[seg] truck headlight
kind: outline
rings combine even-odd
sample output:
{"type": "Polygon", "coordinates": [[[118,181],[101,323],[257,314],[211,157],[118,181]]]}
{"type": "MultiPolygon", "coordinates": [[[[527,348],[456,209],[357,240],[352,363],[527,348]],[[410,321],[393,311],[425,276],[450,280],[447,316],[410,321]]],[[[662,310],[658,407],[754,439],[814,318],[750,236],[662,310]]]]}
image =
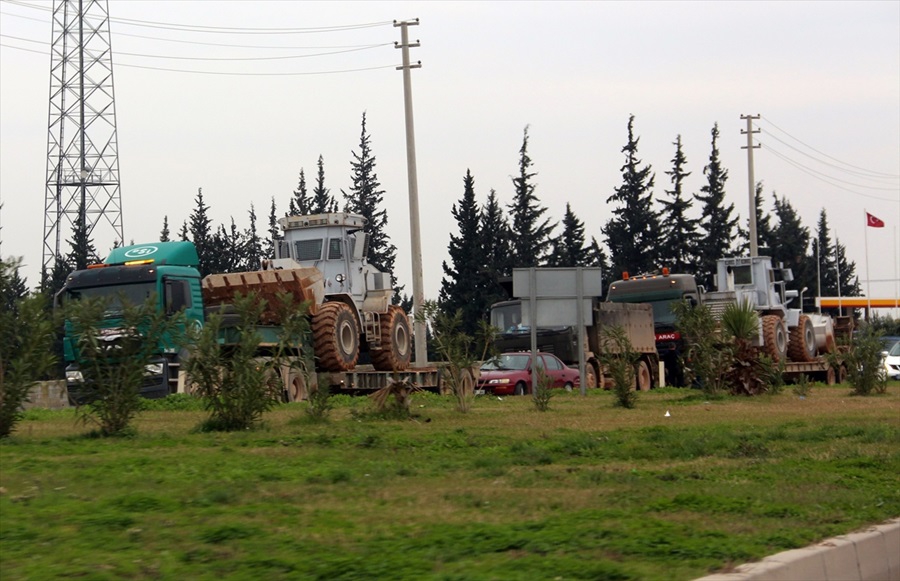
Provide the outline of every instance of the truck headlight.
{"type": "Polygon", "coordinates": [[[155,363],[153,364],[149,364],[145,366],[145,375],[151,375],[149,376],[158,375],[162,375],[163,371],[163,363],[155,363]]]}
{"type": "Polygon", "coordinates": [[[66,377],[67,383],[83,383],[83,376],[81,370],[73,370],[71,371],[66,371],[66,377]]]}

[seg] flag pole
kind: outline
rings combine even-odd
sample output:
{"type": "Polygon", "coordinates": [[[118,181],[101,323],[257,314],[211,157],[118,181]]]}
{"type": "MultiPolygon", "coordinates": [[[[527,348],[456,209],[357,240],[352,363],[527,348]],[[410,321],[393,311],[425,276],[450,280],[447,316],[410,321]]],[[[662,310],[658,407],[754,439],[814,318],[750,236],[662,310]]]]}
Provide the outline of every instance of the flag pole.
{"type": "Polygon", "coordinates": [[[864,208],[865,225],[864,230],[866,269],[866,289],[867,301],[866,320],[869,320],[871,312],[871,299],[869,267],[868,256],[867,234],[869,227],[869,222],[868,213],[864,208]]]}

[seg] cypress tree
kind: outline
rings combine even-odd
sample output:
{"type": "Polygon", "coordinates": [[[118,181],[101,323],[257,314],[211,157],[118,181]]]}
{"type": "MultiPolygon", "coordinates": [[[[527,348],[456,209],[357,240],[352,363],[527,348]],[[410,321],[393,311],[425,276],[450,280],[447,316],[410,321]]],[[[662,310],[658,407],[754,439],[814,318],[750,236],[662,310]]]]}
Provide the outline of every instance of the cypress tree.
{"type": "Polygon", "coordinates": [[[819,280],[816,286],[819,296],[837,296],[837,277],[835,248],[831,241],[826,212],[824,208],[820,212],[816,236],[813,240],[811,258],[818,263],[817,273],[819,280]]]}
{"type": "Polygon", "coordinates": [[[679,134],[673,144],[677,147],[672,161],[672,170],[664,172],[671,177],[672,190],[664,190],[670,199],[659,200],[662,206],[661,219],[660,262],[675,273],[691,273],[695,271],[698,255],[700,235],[697,231],[699,219],[690,218],[688,214],[693,204],[693,196],[684,197],[684,180],[692,173],[684,171],[687,160],[682,148],[681,136],[679,134]]]}
{"type": "Polygon", "coordinates": [[[198,188],[198,192],[195,198],[196,206],[189,219],[189,229],[190,237],[194,244],[199,258],[199,269],[201,276],[205,276],[214,272],[219,260],[218,253],[213,236],[212,223],[208,215],[209,207],[205,204],[202,193],[202,188],[198,188]]]}
{"type": "Polygon", "coordinates": [[[487,201],[480,214],[481,231],[480,240],[484,255],[483,264],[487,278],[485,292],[488,297],[489,304],[511,298],[500,283],[501,279],[512,276],[512,234],[509,224],[497,197],[496,191],[491,189],[487,201]]]}
{"type": "Polygon", "coordinates": [[[86,219],[84,201],[79,204],[77,217],[73,225],[73,237],[69,241],[71,250],[68,256],[67,263],[75,270],[81,270],[86,269],[88,265],[98,261],[97,253],[93,243],[90,237],[88,225],[86,219]]]}
{"type": "Polygon", "coordinates": [[[604,230],[606,237],[606,245],[610,249],[613,272],[627,271],[632,273],[649,272],[656,268],[658,261],[660,226],[658,213],[652,209],[655,174],[651,173],[651,165],[640,167],[642,161],[637,157],[639,140],[633,133],[634,114],[628,120],[628,141],[622,149],[626,159],[621,169],[623,182],[606,201],[615,205],[612,211],[614,217],[608,221],[604,230]]]}
{"type": "Polygon", "coordinates": [[[445,260],[442,264],[444,275],[439,296],[439,304],[444,311],[451,315],[458,311],[462,312],[462,330],[473,337],[480,321],[490,305],[485,303],[486,276],[484,270],[484,259],[482,247],[478,205],[475,200],[474,179],[468,169],[464,178],[464,193],[458,204],[454,204],[451,211],[457,223],[459,231],[458,235],[451,234],[448,247],[450,265],[445,260]]]}
{"type": "Polygon", "coordinates": [[[548,258],[547,265],[553,267],[579,267],[588,266],[591,259],[590,249],[585,244],[585,232],[584,223],[580,221],[571,209],[571,205],[567,203],[562,225],[564,230],[561,235],[553,239],[553,251],[548,258]]]}
{"type": "Polygon", "coordinates": [[[283,239],[278,221],[275,201],[274,197],[272,197],[268,222],[268,232],[269,236],[264,245],[265,257],[274,258],[274,252],[275,242],[283,239]]]}
{"type": "Polygon", "coordinates": [[[787,283],[790,287],[800,290],[804,287],[811,289],[815,289],[815,272],[810,273],[810,262],[806,260],[808,255],[809,237],[809,230],[801,225],[801,221],[796,211],[785,196],[780,198],[773,192],[775,215],[778,221],[773,230],[773,238],[779,242],[772,249],[771,255],[775,263],[792,269],[794,279],[793,283],[787,283]]]}
{"type": "MultiPolygon", "coordinates": [[[[400,291],[396,286],[396,278],[393,273],[396,256],[396,247],[391,243],[386,231],[388,219],[387,212],[382,206],[384,193],[381,189],[375,170],[376,160],[371,150],[370,137],[366,128],[366,114],[363,112],[359,152],[352,152],[354,159],[351,163],[352,172],[351,176],[352,184],[348,192],[342,192],[345,199],[345,207],[348,212],[361,215],[366,219],[365,232],[369,235],[368,262],[378,270],[390,274],[395,290],[400,291]]],[[[399,300],[399,293],[394,294],[399,300]]]]}
{"type": "Polygon", "coordinates": [[[774,231],[770,219],[770,214],[764,213],[762,205],[763,193],[763,182],[757,182],[755,190],[755,208],[757,219],[757,242],[760,255],[764,255],[771,256],[772,249],[777,245],[777,241],[774,236],[774,231]]]}
{"type": "Polygon", "coordinates": [[[168,218],[166,214],[164,217],[163,225],[162,229],[160,233],[160,242],[165,242],[170,241],[170,232],[168,222],[168,218]]]}
{"type": "Polygon", "coordinates": [[[707,182],[701,189],[702,194],[697,194],[696,199],[702,203],[700,255],[699,268],[697,273],[699,280],[705,282],[710,289],[715,276],[717,260],[731,254],[737,231],[738,217],[731,218],[734,208],[734,204],[724,205],[725,195],[725,183],[728,177],[728,173],[721,163],[717,146],[719,132],[717,122],[711,130],[712,140],[709,162],[703,169],[707,182]]]}
{"type": "Polygon", "coordinates": [[[312,207],[311,212],[312,214],[335,212],[337,211],[337,203],[330,194],[330,190],[324,186],[325,176],[323,156],[320,154],[317,164],[317,176],[316,185],[313,191],[312,207]]]}
{"type": "Polygon", "coordinates": [[[257,270],[261,268],[261,262],[264,257],[263,243],[259,236],[257,225],[257,219],[254,206],[251,202],[249,213],[249,229],[245,232],[246,246],[245,262],[243,266],[243,270],[257,270]]]}
{"type": "Polygon", "coordinates": [[[304,168],[301,168],[297,187],[289,201],[289,215],[306,215],[310,214],[311,204],[307,191],[304,168]]]}
{"type": "Polygon", "coordinates": [[[551,234],[554,226],[550,225],[549,218],[541,220],[546,211],[546,207],[541,207],[535,194],[536,185],[532,181],[537,174],[530,171],[532,162],[527,152],[528,142],[528,126],[524,130],[523,142],[519,152],[519,175],[512,179],[514,188],[513,202],[508,206],[511,221],[513,261],[516,267],[532,267],[544,264],[551,247],[551,234]]]}

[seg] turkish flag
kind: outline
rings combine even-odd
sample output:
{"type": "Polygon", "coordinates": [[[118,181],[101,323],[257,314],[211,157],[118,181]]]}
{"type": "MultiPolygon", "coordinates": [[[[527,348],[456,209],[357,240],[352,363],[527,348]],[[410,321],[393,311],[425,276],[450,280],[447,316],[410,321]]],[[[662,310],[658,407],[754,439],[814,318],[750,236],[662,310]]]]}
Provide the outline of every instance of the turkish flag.
{"type": "Polygon", "coordinates": [[[867,222],[867,226],[877,228],[881,228],[885,226],[884,222],[870,213],[866,212],[867,222]]]}

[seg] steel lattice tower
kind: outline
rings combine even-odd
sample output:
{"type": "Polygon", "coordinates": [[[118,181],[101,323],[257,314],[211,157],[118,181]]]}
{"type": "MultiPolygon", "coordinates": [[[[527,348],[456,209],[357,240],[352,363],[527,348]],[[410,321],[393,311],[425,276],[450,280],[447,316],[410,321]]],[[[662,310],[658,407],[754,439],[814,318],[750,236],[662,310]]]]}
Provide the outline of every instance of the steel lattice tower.
{"type": "Polygon", "coordinates": [[[57,256],[62,255],[61,244],[73,230],[78,218],[82,218],[88,235],[92,238],[111,227],[113,240],[102,240],[102,244],[120,243],[124,240],[120,194],[112,58],[107,0],[54,0],[52,32],[48,144],[42,273],[49,273],[57,256]]]}

